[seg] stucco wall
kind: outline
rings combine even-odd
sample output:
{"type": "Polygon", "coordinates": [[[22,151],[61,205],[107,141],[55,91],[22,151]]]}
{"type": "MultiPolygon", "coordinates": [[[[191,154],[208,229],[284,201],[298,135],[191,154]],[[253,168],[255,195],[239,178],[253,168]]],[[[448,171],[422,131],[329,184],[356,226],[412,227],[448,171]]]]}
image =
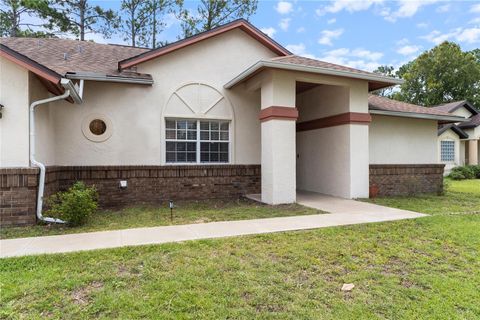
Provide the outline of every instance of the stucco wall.
{"type": "MultiPolygon", "coordinates": [[[[258,119],[260,108],[260,96],[258,92],[246,92],[241,85],[230,91],[223,90],[223,85],[246,68],[262,58],[274,57],[274,54],[242,31],[234,30],[227,33],[185,48],[138,66],[138,72],[151,73],[155,82],[151,87],[147,86],[91,82],[86,82],[84,92],[84,102],[81,106],[64,103],[52,105],[55,123],[56,150],[55,165],[109,165],[164,164],[164,153],[162,139],[164,128],[163,113],[168,100],[175,91],[188,83],[201,83],[212,87],[223,95],[232,108],[232,164],[260,164],[260,123],[258,119]],[[98,143],[90,141],[84,137],[81,128],[83,119],[93,113],[101,114],[111,120],[113,128],[113,135],[104,142],[98,143]]],[[[216,111],[212,114],[200,115],[205,118],[223,118],[222,111],[216,111]]],[[[195,118],[199,115],[179,111],[179,116],[195,118]]]]}
{"type": "MultiPolygon", "coordinates": [[[[368,197],[369,159],[368,149],[369,149],[368,126],[350,124],[305,131],[297,132],[297,189],[318,192],[346,198],[368,197]]],[[[336,82],[338,85],[322,85],[297,95],[297,106],[299,110],[299,122],[313,120],[347,112],[353,112],[368,113],[368,91],[365,82],[359,81],[335,79],[331,77],[318,77],[328,83],[336,82]]]]}
{"type": "Polygon", "coordinates": [[[3,58],[0,58],[0,102],[4,107],[0,121],[0,167],[29,167],[29,156],[28,109],[29,105],[28,82],[29,76],[27,70],[3,58]]]}
{"type": "MultiPolygon", "coordinates": [[[[35,114],[36,149],[35,147],[36,159],[38,160],[46,165],[55,165],[55,133],[54,135],[55,125],[54,118],[50,104],[43,104],[36,107],[35,114]]],[[[29,73],[29,91],[30,95],[29,99],[29,103],[50,97],[51,95],[45,88],[35,74],[29,73]]],[[[57,103],[56,101],[51,104],[57,103]]]]}
{"type": "Polygon", "coordinates": [[[430,120],[373,115],[369,130],[370,148],[370,164],[429,164],[438,163],[437,136],[437,122],[430,120]]]}
{"type": "Polygon", "coordinates": [[[452,112],[453,115],[459,116],[467,118],[469,118],[473,115],[472,114],[470,111],[463,107],[460,108],[452,112]]]}

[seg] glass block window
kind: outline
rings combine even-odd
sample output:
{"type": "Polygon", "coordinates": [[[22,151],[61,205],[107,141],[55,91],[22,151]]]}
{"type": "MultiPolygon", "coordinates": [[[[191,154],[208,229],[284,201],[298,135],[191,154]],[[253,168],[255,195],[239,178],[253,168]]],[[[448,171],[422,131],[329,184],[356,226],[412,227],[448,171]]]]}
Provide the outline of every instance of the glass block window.
{"type": "Polygon", "coordinates": [[[454,162],[455,160],[455,141],[451,140],[445,140],[441,141],[441,161],[444,162],[454,162]]]}
{"type": "Polygon", "coordinates": [[[230,137],[230,123],[226,121],[185,120],[175,119],[167,119],[165,131],[166,143],[166,163],[229,163],[230,137]]]}

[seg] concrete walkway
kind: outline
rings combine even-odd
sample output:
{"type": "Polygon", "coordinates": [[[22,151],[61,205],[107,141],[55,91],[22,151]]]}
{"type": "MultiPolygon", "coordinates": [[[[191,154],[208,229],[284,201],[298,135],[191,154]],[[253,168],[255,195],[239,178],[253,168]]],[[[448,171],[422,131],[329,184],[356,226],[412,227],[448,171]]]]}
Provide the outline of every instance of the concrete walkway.
{"type": "Polygon", "coordinates": [[[419,213],[384,207],[376,205],[326,196],[314,193],[300,192],[297,197],[297,203],[307,206],[330,212],[330,214],[326,214],[259,219],[170,226],[166,226],[74,234],[14,239],[0,240],[0,258],[49,253],[59,253],[130,246],[176,242],[191,240],[216,238],[267,233],[328,227],[415,218],[425,216],[419,213]]]}

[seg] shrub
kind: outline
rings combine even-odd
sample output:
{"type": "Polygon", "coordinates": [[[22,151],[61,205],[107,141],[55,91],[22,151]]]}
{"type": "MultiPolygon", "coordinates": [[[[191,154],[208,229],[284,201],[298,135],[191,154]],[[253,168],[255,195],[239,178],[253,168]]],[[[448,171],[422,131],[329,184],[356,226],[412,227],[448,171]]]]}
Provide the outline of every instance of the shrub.
{"type": "Polygon", "coordinates": [[[461,167],[456,167],[452,169],[450,174],[449,177],[455,180],[472,179],[476,178],[475,177],[475,173],[473,169],[471,167],[473,166],[459,166],[461,167]]]}
{"type": "Polygon", "coordinates": [[[454,171],[452,170],[450,174],[447,176],[453,180],[463,180],[467,178],[459,171],[454,171]]]}
{"type": "Polygon", "coordinates": [[[480,179],[480,165],[468,165],[467,168],[468,168],[473,172],[474,176],[474,178],[480,179]]]}
{"type": "Polygon", "coordinates": [[[95,187],[88,187],[82,182],[78,181],[70,188],[64,192],[59,192],[51,196],[47,201],[50,208],[47,212],[50,216],[64,220],[68,226],[78,226],[84,224],[92,214],[96,211],[97,207],[98,195],[95,187]]]}

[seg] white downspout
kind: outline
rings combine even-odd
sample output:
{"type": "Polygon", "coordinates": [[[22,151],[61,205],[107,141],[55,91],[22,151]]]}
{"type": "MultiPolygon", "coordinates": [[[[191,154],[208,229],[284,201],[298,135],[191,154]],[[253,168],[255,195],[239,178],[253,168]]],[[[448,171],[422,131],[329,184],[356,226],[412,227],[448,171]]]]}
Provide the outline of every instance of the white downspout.
{"type": "MultiPolygon", "coordinates": [[[[29,109],[29,117],[30,151],[30,161],[32,165],[39,167],[40,171],[39,183],[38,188],[37,203],[36,214],[38,219],[42,221],[54,223],[66,223],[63,220],[49,217],[44,217],[42,214],[43,199],[45,182],[45,177],[46,169],[44,164],[37,161],[35,157],[36,157],[35,138],[35,108],[40,105],[68,98],[72,94],[72,98],[77,102],[81,103],[81,95],[79,99],[75,99],[79,97],[77,93],[73,94],[69,88],[74,88],[70,81],[62,79],[61,83],[65,87],[65,91],[62,95],[36,101],[32,102],[29,109]]],[[[82,79],[81,84],[82,92],[83,90],[83,81],[82,79]]]]}

